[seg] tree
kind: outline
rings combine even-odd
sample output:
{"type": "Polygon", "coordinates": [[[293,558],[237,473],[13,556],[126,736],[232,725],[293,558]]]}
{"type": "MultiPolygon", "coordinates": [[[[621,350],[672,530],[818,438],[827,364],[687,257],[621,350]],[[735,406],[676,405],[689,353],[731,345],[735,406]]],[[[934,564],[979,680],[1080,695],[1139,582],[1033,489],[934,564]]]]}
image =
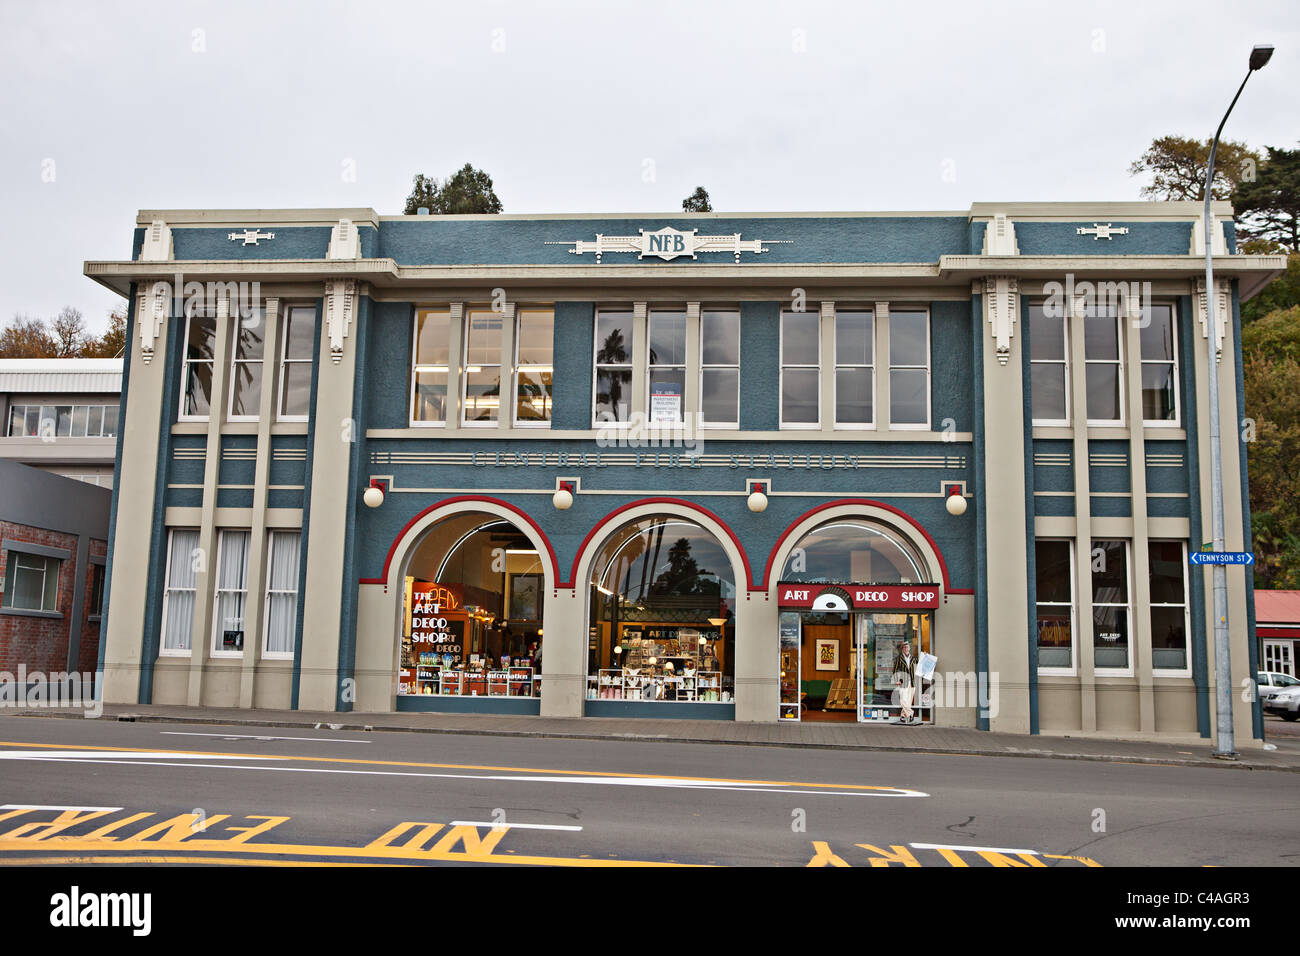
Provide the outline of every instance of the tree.
{"type": "Polygon", "coordinates": [[[0,358],[45,358],[56,357],[58,353],[58,344],[48,331],[43,320],[22,315],[16,315],[11,325],[0,332],[0,358]]]}
{"type": "Polygon", "coordinates": [[[124,356],[126,341],[126,312],[118,310],[110,314],[108,328],[100,338],[88,340],[81,350],[80,357],[93,358],[115,358],[124,356]]]}
{"type": "Polygon", "coordinates": [[[88,345],[83,317],[80,311],[71,307],[64,307],[52,322],[52,331],[57,350],[55,357],[64,358],[80,357],[84,347],[88,345]]]}
{"type": "Polygon", "coordinates": [[[1246,410],[1255,423],[1255,440],[1248,445],[1249,494],[1252,517],[1253,548],[1259,557],[1255,570],[1256,588],[1300,588],[1300,508],[1296,507],[1295,491],[1300,485],[1300,361],[1289,357],[1274,359],[1261,350],[1249,352],[1244,358],[1246,410]]]}
{"type": "Polygon", "coordinates": [[[454,215],[459,214],[500,214],[503,208],[493,189],[493,181],[489,175],[468,163],[441,184],[437,179],[418,174],[414,177],[412,193],[406,199],[405,214],[409,215],[416,214],[421,207],[429,209],[432,214],[454,215]]]}
{"type": "MultiPolygon", "coordinates": [[[[1151,182],[1140,190],[1143,197],[1154,200],[1203,200],[1205,179],[1211,140],[1202,141],[1174,136],[1166,136],[1153,140],[1151,146],[1128,168],[1131,175],[1151,174],[1151,182]]],[[[1216,154],[1214,181],[1212,185],[1212,198],[1228,199],[1241,179],[1256,172],[1260,164],[1260,155],[1239,141],[1220,141],[1216,154]]]]}
{"type": "Polygon", "coordinates": [[[1238,236],[1252,241],[1274,243],[1293,253],[1300,252],[1300,148],[1292,150],[1267,147],[1268,157],[1259,167],[1252,181],[1239,182],[1231,198],[1238,218],[1238,236]]]}
{"type": "Polygon", "coordinates": [[[1240,306],[1243,325],[1248,327],[1259,319],[1272,313],[1300,305],[1300,254],[1293,254],[1288,257],[1288,264],[1286,272],[1274,279],[1257,295],[1240,306]]]}
{"type": "Polygon", "coordinates": [[[686,212],[711,212],[713,209],[707,190],[701,186],[697,186],[693,194],[682,201],[682,209],[686,212]]]}

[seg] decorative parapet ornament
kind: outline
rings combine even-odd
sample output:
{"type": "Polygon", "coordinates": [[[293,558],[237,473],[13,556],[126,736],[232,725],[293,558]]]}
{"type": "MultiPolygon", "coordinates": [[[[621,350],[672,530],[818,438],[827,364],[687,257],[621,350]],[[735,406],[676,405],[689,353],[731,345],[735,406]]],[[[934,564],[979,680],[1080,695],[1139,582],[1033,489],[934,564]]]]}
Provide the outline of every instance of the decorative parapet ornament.
{"type": "Polygon", "coordinates": [[[160,336],[163,323],[167,317],[172,293],[168,283],[161,280],[146,280],[138,285],[137,313],[140,338],[141,359],[144,364],[149,365],[154,354],[156,340],[160,336]]]}
{"type": "Polygon", "coordinates": [[[344,341],[349,333],[355,312],[357,283],[355,279],[326,280],[325,287],[325,317],[331,357],[334,364],[340,364],[343,355],[344,341]]]}
{"type": "Polygon", "coordinates": [[[698,235],[698,229],[686,230],[665,227],[654,231],[639,230],[637,236],[611,236],[597,234],[595,240],[547,241],[543,244],[573,246],[568,251],[572,254],[581,255],[594,252],[598,264],[606,253],[637,253],[639,259],[656,257],[667,260],[685,256],[695,259],[702,253],[732,253],[737,264],[743,252],[760,254],[770,251],[769,246],[775,244],[790,244],[794,240],[742,240],[741,234],[719,235],[698,235]]]}
{"type": "Polygon", "coordinates": [[[1092,227],[1078,227],[1076,231],[1077,235],[1093,235],[1094,241],[1102,239],[1111,240],[1114,235],[1127,235],[1129,231],[1127,227],[1113,227],[1111,223],[1102,224],[1094,223],[1092,227]]]}
{"type": "Polygon", "coordinates": [[[139,261],[169,261],[173,259],[173,244],[172,231],[163,220],[154,220],[145,231],[139,261]]]}
{"type": "MultiPolygon", "coordinates": [[[[1226,281],[1216,280],[1214,312],[1215,318],[1212,341],[1210,343],[1217,362],[1221,362],[1223,341],[1226,334],[1226,324],[1230,309],[1229,285],[1226,281]]],[[[1196,279],[1196,295],[1195,302],[1202,338],[1211,339],[1210,325],[1207,321],[1206,296],[1206,284],[1204,278],[1196,279]]]]}
{"type": "Polygon", "coordinates": [[[262,232],[258,230],[245,228],[242,232],[230,232],[227,238],[231,241],[235,241],[242,240],[242,245],[258,245],[260,240],[275,240],[275,232],[262,232]]]}
{"type": "Polygon", "coordinates": [[[983,281],[983,291],[985,298],[985,309],[992,336],[994,340],[999,364],[1007,365],[1010,355],[1016,317],[1018,285],[1016,278],[1011,276],[988,276],[983,281]]]}

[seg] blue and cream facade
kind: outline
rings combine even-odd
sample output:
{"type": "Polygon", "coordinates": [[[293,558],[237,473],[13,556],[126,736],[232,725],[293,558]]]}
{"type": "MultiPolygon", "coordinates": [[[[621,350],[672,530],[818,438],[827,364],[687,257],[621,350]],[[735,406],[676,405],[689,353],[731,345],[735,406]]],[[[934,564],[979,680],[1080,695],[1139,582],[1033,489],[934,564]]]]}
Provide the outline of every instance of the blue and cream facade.
{"type": "MultiPolygon", "coordinates": [[[[1230,207],[1215,205],[1216,320],[1206,321],[1200,208],[1194,204],[982,204],[958,213],[380,216],[368,209],[141,211],[130,260],[86,263],[86,274],[131,301],[102,663],[106,701],[319,710],[459,709],[571,716],[649,713],[771,722],[790,715],[784,628],[821,596],[897,609],[898,587],[927,588],[923,647],[938,658],[936,674],[963,675],[994,693],[933,705],[935,723],[1021,733],[1208,735],[1214,682],[1207,573],[1186,560],[1210,535],[1206,375],[1219,375],[1229,550],[1249,550],[1238,307],[1284,267],[1282,258],[1237,254],[1230,207]],[[512,603],[537,609],[529,653],[536,694],[405,695],[412,577],[439,585],[468,535],[495,527],[502,553],[530,563],[512,603]],[[726,693],[667,701],[604,695],[599,671],[627,673],[629,632],[649,641],[655,624],[597,620],[618,575],[682,575],[706,577],[678,593],[707,595],[708,617],[673,632],[710,647],[726,693]],[[615,565],[628,542],[665,527],[697,556],[615,565]],[[882,542],[819,578],[799,563],[834,546],[825,528],[882,542]],[[185,312],[190,287],[207,291],[206,333],[185,312]],[[1084,300],[1120,285],[1133,292],[1109,312],[1084,300]]],[[[1257,670],[1249,579],[1228,570],[1234,686],[1257,670]]],[[[1235,694],[1239,744],[1261,735],[1258,711],[1235,694]]],[[[487,607],[478,583],[465,583],[456,601],[487,607]]]]}

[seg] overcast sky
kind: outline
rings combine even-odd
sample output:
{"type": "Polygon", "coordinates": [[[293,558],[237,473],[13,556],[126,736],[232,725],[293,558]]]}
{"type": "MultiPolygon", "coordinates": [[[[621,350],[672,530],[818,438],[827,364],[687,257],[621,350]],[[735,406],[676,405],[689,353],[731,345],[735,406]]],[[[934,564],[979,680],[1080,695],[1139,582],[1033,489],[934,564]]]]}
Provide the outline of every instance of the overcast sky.
{"type": "Polygon", "coordinates": [[[0,324],[21,313],[47,317],[72,304],[97,328],[120,299],[82,276],[83,259],[127,259],[135,214],[140,208],[372,207],[382,214],[399,214],[416,171],[442,178],[468,161],[490,173],[506,213],[674,211],[696,185],[705,185],[719,211],[960,210],[977,201],[1131,200],[1141,198],[1126,166],[1158,135],[1210,136],[1243,75],[1252,44],[1273,43],[1278,53],[1251,81],[1224,134],[1252,145],[1294,147],[1300,139],[1300,2],[909,2],[533,2],[77,2],[0,0],[0,163],[5,229],[0,242],[0,324]]]}

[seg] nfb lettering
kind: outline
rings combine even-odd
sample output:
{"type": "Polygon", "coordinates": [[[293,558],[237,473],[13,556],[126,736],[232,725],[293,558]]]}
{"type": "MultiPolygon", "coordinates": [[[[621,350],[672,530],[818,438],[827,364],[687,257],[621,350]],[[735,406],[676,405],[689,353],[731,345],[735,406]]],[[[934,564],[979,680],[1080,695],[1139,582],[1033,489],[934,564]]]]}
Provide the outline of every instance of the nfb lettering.
{"type": "Polygon", "coordinates": [[[684,237],[680,235],[669,235],[660,234],[649,236],[649,248],[651,252],[684,252],[684,237]]]}

